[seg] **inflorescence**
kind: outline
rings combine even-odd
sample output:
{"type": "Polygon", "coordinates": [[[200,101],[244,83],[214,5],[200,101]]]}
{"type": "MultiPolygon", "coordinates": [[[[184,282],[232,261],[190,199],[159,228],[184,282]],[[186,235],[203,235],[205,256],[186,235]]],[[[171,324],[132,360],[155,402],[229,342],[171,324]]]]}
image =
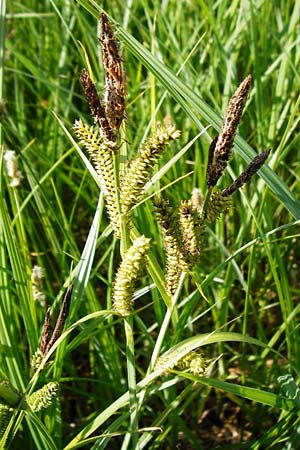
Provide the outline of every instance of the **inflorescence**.
{"type": "MultiPolygon", "coordinates": [[[[80,120],[75,122],[74,131],[90,155],[99,176],[100,184],[104,195],[109,218],[116,237],[121,238],[121,223],[123,218],[128,226],[131,219],[131,211],[144,195],[146,186],[153,172],[153,168],[167,146],[171,142],[179,138],[180,132],[174,125],[158,126],[156,133],[143,144],[121,175],[115,170],[118,153],[118,132],[126,115],[125,96],[126,90],[118,44],[110,24],[105,14],[100,13],[100,39],[105,77],[105,92],[103,101],[99,96],[89,73],[84,69],[81,75],[81,80],[88,103],[96,125],[88,126],[80,120]]],[[[249,74],[231,97],[219,135],[213,139],[209,149],[206,177],[207,191],[203,201],[198,189],[194,190],[190,199],[184,200],[176,207],[171,206],[170,201],[160,195],[154,200],[158,221],[162,229],[166,256],[166,287],[170,296],[175,295],[181,272],[190,272],[200,260],[204,241],[206,222],[214,222],[227,210],[231,207],[233,194],[253,177],[263,164],[269,155],[269,149],[254,158],[243,173],[229,186],[221,191],[214,189],[225,170],[231,157],[236,133],[252,83],[252,78],[249,74]]],[[[143,256],[148,251],[149,241],[143,242],[142,250],[136,249],[137,241],[133,245],[120,267],[114,286],[114,308],[122,315],[126,316],[132,312],[132,293],[133,277],[128,281],[132,273],[125,273],[125,260],[132,259],[131,250],[137,258],[143,256]],[[127,306],[122,305],[126,295],[130,300],[127,306]],[[122,282],[122,275],[127,281],[122,282]]]]}

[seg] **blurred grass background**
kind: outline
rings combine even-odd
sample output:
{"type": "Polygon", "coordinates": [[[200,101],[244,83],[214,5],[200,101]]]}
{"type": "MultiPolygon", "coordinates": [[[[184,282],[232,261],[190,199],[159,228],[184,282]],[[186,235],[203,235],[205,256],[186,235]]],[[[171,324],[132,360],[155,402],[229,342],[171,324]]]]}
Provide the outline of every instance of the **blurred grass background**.
{"type": "MultiPolygon", "coordinates": [[[[4,351],[1,368],[19,389],[25,389],[29,378],[29,357],[37,348],[45,312],[44,308],[30,299],[30,273],[36,263],[44,269],[44,290],[48,304],[57,309],[64,283],[79,260],[91,226],[98,200],[99,190],[53,113],[57,114],[69,131],[77,118],[92,122],[79,80],[81,70],[86,64],[79,41],[87,52],[99,91],[103,93],[104,81],[101,54],[97,39],[97,6],[102,7],[115,22],[122,49],[128,89],[126,135],[129,154],[133,155],[140,143],[159,121],[170,120],[182,131],[182,138],[167,151],[160,165],[169,160],[205,126],[213,125],[160,180],[161,188],[192,171],[191,175],[179,180],[165,191],[173,204],[189,197],[195,186],[205,191],[205,170],[210,139],[216,134],[215,126],[185,98],[180,105],[172,93],[180,86],[165,74],[165,85],[155,75],[153,60],[147,59],[151,70],[142,63],[144,57],[127,37],[132,36],[149,51],[162,68],[168,68],[221,118],[236,87],[251,72],[255,82],[238,133],[257,152],[272,148],[268,164],[289,189],[297,211],[299,195],[299,28],[300,1],[152,1],[104,2],[98,5],[91,1],[13,1],[1,4],[1,143],[4,149],[15,149],[23,178],[19,187],[12,190],[4,167],[1,180],[1,263],[2,345],[12,345],[14,364],[8,364],[4,351]]],[[[207,239],[201,262],[184,286],[179,311],[179,328],[171,330],[166,347],[198,333],[219,330],[249,334],[275,350],[226,342],[208,347],[205,354],[210,361],[222,355],[213,368],[213,378],[278,392],[277,376],[289,373],[298,381],[300,366],[299,335],[299,224],[290,213],[288,196],[280,198],[269,189],[261,178],[256,178],[234,197],[234,208],[207,230],[207,239]],[[201,285],[207,302],[196,288],[195,280],[201,285]],[[225,260],[236,253],[234,260],[225,260]]],[[[144,405],[145,424],[153,425],[158,416],[166,416],[163,433],[144,443],[144,448],[214,448],[218,445],[251,448],[283,448],[277,439],[289,440],[298,420],[296,416],[207,387],[169,381],[171,385],[144,405]],[[259,441],[265,434],[266,442],[259,441]]],[[[42,419],[58,448],[63,448],[85,424],[126,390],[126,374],[122,360],[124,349],[123,331],[116,318],[77,331],[67,350],[54,364],[60,365],[61,403],[44,411],[42,419]]],[[[119,260],[116,242],[106,230],[108,222],[103,211],[94,263],[83,301],[78,306],[77,319],[98,310],[109,308],[113,274],[119,260]]],[[[137,320],[139,374],[142,378],[165,312],[155,288],[139,301],[139,307],[146,307],[137,320]]],[[[134,220],[139,233],[152,237],[152,252],[163,269],[164,258],[162,244],[151,201],[136,208],[134,220]]],[[[44,448],[28,425],[18,433],[10,448],[44,448]]],[[[221,186],[225,187],[245,169],[245,160],[236,152],[221,186]]],[[[108,448],[122,448],[118,438],[111,438],[108,448]]],[[[53,378],[51,368],[45,378],[53,378]]]]}

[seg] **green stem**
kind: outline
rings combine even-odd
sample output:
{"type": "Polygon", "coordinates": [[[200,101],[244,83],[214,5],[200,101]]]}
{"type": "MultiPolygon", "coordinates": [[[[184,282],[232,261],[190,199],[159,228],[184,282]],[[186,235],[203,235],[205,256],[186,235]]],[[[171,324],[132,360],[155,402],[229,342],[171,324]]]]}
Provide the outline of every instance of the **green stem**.
{"type": "Polygon", "coordinates": [[[120,227],[120,233],[121,237],[120,244],[120,251],[123,260],[123,258],[126,252],[130,246],[130,236],[127,223],[127,216],[122,213],[120,201],[120,169],[123,167],[120,163],[119,153],[114,156],[114,175],[115,187],[117,195],[118,210],[120,227]]]}
{"type": "Polygon", "coordinates": [[[126,252],[129,248],[130,246],[130,234],[128,229],[127,216],[123,214],[121,214],[120,217],[120,225],[121,237],[120,250],[122,258],[123,259],[126,252]]]}
{"type": "Polygon", "coordinates": [[[202,207],[201,214],[202,218],[205,219],[206,214],[206,210],[210,200],[213,190],[213,188],[209,188],[206,193],[205,196],[202,207]]]}
{"type": "MultiPolygon", "coordinates": [[[[168,310],[171,306],[170,297],[166,289],[166,283],[164,275],[159,264],[158,263],[156,258],[150,252],[147,256],[147,270],[149,274],[161,296],[168,310]]],[[[131,234],[132,240],[136,239],[139,235],[138,231],[133,223],[131,229],[131,234]]]]}
{"type": "MultiPolygon", "coordinates": [[[[152,372],[158,357],[160,353],[165,336],[171,319],[174,311],[177,312],[175,308],[177,304],[185,278],[187,275],[187,273],[182,271],[177,290],[172,298],[172,302],[170,308],[167,309],[165,316],[156,341],[154,349],[152,354],[151,361],[148,367],[146,376],[152,372]]],[[[145,386],[144,390],[140,393],[139,400],[139,406],[143,403],[147,390],[148,386],[145,386]]]]}
{"type": "Polygon", "coordinates": [[[180,278],[177,289],[172,299],[171,308],[167,309],[165,317],[159,332],[156,342],[155,347],[153,351],[150,365],[148,371],[150,373],[154,366],[160,352],[165,335],[174,311],[177,313],[176,307],[181,291],[184,281],[187,275],[187,272],[182,272],[180,278]]]}
{"type": "MultiPolygon", "coordinates": [[[[126,338],[126,346],[127,368],[128,385],[129,395],[130,421],[130,427],[132,443],[132,449],[139,450],[138,433],[138,413],[137,390],[136,381],[135,358],[134,333],[133,332],[133,316],[128,316],[130,317],[124,319],[124,323],[126,338]]],[[[126,435],[122,448],[127,448],[127,444],[130,438],[130,435],[126,435]]]]}
{"type": "MultiPolygon", "coordinates": [[[[135,357],[134,332],[133,329],[133,316],[130,316],[124,319],[124,325],[126,340],[127,377],[128,381],[130,418],[130,434],[127,433],[123,442],[122,449],[127,449],[131,438],[132,444],[132,449],[139,450],[139,445],[138,441],[139,437],[138,432],[138,410],[137,393],[136,380],[135,357]]],[[[123,214],[122,215],[119,192],[120,194],[120,168],[125,169],[120,164],[119,155],[114,155],[115,183],[118,201],[118,208],[120,220],[120,235],[121,233],[120,249],[122,260],[130,245],[130,235],[127,222],[127,216],[123,214]]]]}

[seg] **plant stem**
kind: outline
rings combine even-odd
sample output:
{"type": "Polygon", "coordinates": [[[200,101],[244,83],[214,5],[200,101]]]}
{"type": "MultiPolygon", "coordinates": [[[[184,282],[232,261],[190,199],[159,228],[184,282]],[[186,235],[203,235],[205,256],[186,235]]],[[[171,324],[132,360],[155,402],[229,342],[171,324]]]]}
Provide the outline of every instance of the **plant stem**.
{"type": "MultiPolygon", "coordinates": [[[[180,278],[177,290],[172,298],[172,302],[170,307],[166,311],[165,317],[159,332],[152,355],[150,363],[148,367],[146,376],[152,372],[158,357],[161,350],[164,339],[171,319],[173,314],[176,310],[175,308],[185,279],[187,275],[187,272],[182,272],[180,278]]],[[[147,385],[139,396],[139,406],[143,404],[147,391],[147,385]]]]}
{"type": "MultiPolygon", "coordinates": [[[[131,433],[126,434],[123,442],[122,449],[127,449],[131,438],[132,440],[132,449],[139,450],[138,435],[138,406],[136,388],[135,350],[133,324],[133,316],[131,316],[124,318],[124,325],[126,340],[127,377],[128,381],[129,399],[130,421],[130,429],[131,433]]],[[[119,155],[114,158],[115,176],[116,190],[118,198],[118,206],[120,221],[120,233],[121,237],[120,244],[120,249],[122,260],[130,245],[130,234],[128,229],[127,218],[126,214],[121,214],[121,209],[119,193],[120,169],[124,170],[124,167],[120,166],[119,155]]],[[[127,149],[124,147],[123,151],[127,149]]]]}
{"type": "MultiPolygon", "coordinates": [[[[127,368],[128,386],[129,394],[130,416],[130,427],[132,442],[132,449],[139,450],[138,435],[138,406],[136,388],[136,381],[135,358],[134,336],[133,331],[133,317],[132,315],[124,319],[124,323],[126,338],[126,346],[127,368]]],[[[130,436],[126,435],[127,439],[125,438],[123,445],[128,442],[130,436]]]]}
{"type": "Polygon", "coordinates": [[[213,191],[213,188],[209,188],[206,192],[202,207],[201,213],[201,217],[205,217],[206,213],[206,209],[208,204],[209,204],[210,198],[213,191]]]}

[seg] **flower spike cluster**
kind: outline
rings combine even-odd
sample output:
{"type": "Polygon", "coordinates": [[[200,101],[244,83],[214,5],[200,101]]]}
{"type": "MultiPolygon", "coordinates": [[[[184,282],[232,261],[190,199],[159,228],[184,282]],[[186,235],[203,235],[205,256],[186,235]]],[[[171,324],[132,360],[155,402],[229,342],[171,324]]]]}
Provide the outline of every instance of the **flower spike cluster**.
{"type": "Polygon", "coordinates": [[[102,56],[105,73],[105,91],[104,102],[100,99],[95,86],[88,72],[84,68],[81,75],[81,80],[88,103],[92,114],[99,127],[100,136],[102,137],[105,144],[114,151],[118,150],[116,144],[117,138],[117,133],[123,120],[126,116],[125,101],[125,96],[126,90],[117,41],[115,37],[111,26],[106,15],[102,12],[100,15],[100,36],[99,40],[102,47],[102,56]]]}
{"type": "Polygon", "coordinates": [[[120,222],[118,210],[118,202],[115,179],[114,166],[114,157],[111,149],[99,134],[99,131],[92,126],[90,127],[82,122],[81,120],[76,120],[73,129],[79,140],[85,147],[92,159],[96,170],[99,176],[101,186],[104,196],[108,215],[116,237],[120,238],[120,222]]]}
{"type": "Polygon", "coordinates": [[[110,221],[116,237],[120,238],[120,229],[118,209],[118,199],[116,189],[116,184],[114,170],[114,154],[118,151],[117,138],[117,134],[123,120],[126,116],[125,103],[125,85],[117,42],[110,24],[106,15],[102,12],[100,15],[100,41],[102,48],[103,58],[103,62],[105,73],[105,93],[104,100],[101,100],[94,84],[87,70],[83,69],[81,75],[81,81],[90,109],[98,128],[90,127],[81,121],[75,121],[73,130],[92,158],[99,177],[107,208],[110,221]]]}
{"type": "Polygon", "coordinates": [[[115,151],[116,149],[116,137],[115,133],[110,126],[109,121],[106,114],[105,108],[101,101],[97,92],[96,87],[86,69],[83,69],[81,75],[80,79],[84,89],[85,95],[87,99],[90,109],[95,120],[98,124],[99,129],[99,133],[108,148],[115,151]]]}
{"type": "Polygon", "coordinates": [[[43,362],[43,358],[47,355],[54,344],[60,336],[63,330],[67,317],[68,317],[71,299],[73,287],[72,283],[67,290],[63,300],[62,304],[54,329],[50,338],[49,339],[50,323],[50,309],[49,307],[46,313],[44,323],[43,330],[40,342],[40,346],[36,353],[32,356],[31,365],[33,370],[37,370],[43,362]]]}
{"type": "Polygon", "coordinates": [[[100,37],[99,39],[102,47],[103,57],[103,61],[105,72],[105,113],[111,129],[117,131],[126,115],[125,98],[126,89],[124,79],[121,62],[121,59],[118,48],[118,44],[107,16],[101,11],[100,18],[100,37]]]}
{"type": "Polygon", "coordinates": [[[30,395],[26,397],[27,404],[33,412],[37,412],[51,405],[57,394],[59,386],[59,383],[55,382],[49,382],[41,388],[30,395]]]}
{"type": "Polygon", "coordinates": [[[50,382],[44,385],[43,387],[29,395],[25,395],[15,389],[9,381],[5,380],[0,380],[0,439],[4,445],[3,438],[13,414],[15,414],[17,410],[21,410],[25,412],[36,412],[51,405],[57,395],[59,384],[58,382],[50,382]]]}
{"type": "Polygon", "coordinates": [[[187,271],[188,267],[184,264],[180,265],[181,255],[178,233],[178,222],[177,211],[174,210],[170,204],[169,200],[165,199],[161,197],[154,200],[154,204],[156,208],[156,213],[158,220],[163,232],[164,247],[166,258],[166,284],[167,290],[170,296],[174,295],[177,288],[180,276],[180,270],[187,271]]]}
{"type": "Polygon", "coordinates": [[[178,285],[181,271],[187,272],[191,270],[195,264],[199,261],[204,240],[204,222],[201,218],[199,207],[197,203],[195,203],[195,199],[191,199],[187,201],[182,201],[179,207],[174,210],[167,199],[160,198],[155,200],[157,217],[163,231],[164,246],[166,257],[166,275],[167,289],[170,295],[174,295],[178,285]]]}
{"type": "Polygon", "coordinates": [[[183,258],[186,262],[188,266],[192,268],[199,260],[202,247],[204,239],[204,223],[199,212],[198,208],[195,208],[193,204],[191,199],[186,201],[182,201],[179,208],[179,219],[181,234],[182,238],[183,258]]]}
{"type": "Polygon", "coordinates": [[[149,239],[142,235],[136,239],[126,253],[116,275],[114,283],[113,294],[113,300],[114,308],[122,317],[126,317],[130,315],[133,309],[133,296],[136,279],[142,267],[146,255],[149,250],[149,245],[150,239],[149,239]]]}
{"type": "Polygon", "coordinates": [[[268,149],[261,153],[256,156],[250,163],[244,172],[228,187],[222,191],[222,197],[228,197],[230,196],[250,180],[255,173],[260,169],[270,154],[270,150],[268,149]]]}
{"type": "MultiPolygon", "coordinates": [[[[145,192],[145,187],[153,172],[153,168],[166,147],[181,134],[173,125],[159,126],[157,130],[141,147],[139,151],[120,174],[116,163],[117,153],[117,134],[122,122],[126,117],[125,96],[126,90],[117,40],[106,15],[100,13],[100,37],[105,75],[105,92],[103,102],[99,97],[95,86],[86,70],[82,71],[81,79],[89,106],[98,128],[91,127],[80,121],[76,121],[73,129],[91,157],[99,177],[111,225],[117,238],[121,238],[121,225],[130,221],[130,212],[141,199],[145,192]]],[[[217,221],[220,215],[230,208],[232,194],[249,181],[265,161],[269,153],[265,151],[251,162],[246,170],[228,187],[221,191],[212,191],[222,176],[230,159],[236,133],[252,83],[252,76],[248,75],[231,97],[219,136],[215,137],[210,145],[206,175],[207,191],[203,201],[197,189],[188,200],[182,200],[178,207],[173,208],[167,200],[161,198],[155,201],[158,220],[162,228],[166,258],[166,275],[167,289],[171,297],[176,292],[181,271],[188,272],[199,262],[204,243],[205,223],[217,221]]],[[[114,308],[124,317],[132,312],[132,304],[123,300],[132,297],[130,275],[125,269],[121,264],[114,288],[114,308]]],[[[136,242],[126,256],[132,260],[131,251],[142,256],[143,251],[135,250],[136,242]]]]}
{"type": "Polygon", "coordinates": [[[137,155],[131,163],[125,175],[121,181],[121,190],[120,201],[123,213],[126,214],[141,198],[144,192],[144,188],[152,173],[154,165],[161,156],[163,151],[170,142],[176,139],[178,139],[181,133],[173,126],[164,127],[163,125],[158,125],[158,128],[154,135],[149,138],[144,144],[137,155]]]}
{"type": "Polygon", "coordinates": [[[155,365],[154,370],[163,370],[165,375],[168,375],[173,369],[178,370],[185,370],[195,375],[201,376],[205,375],[207,368],[207,363],[205,358],[201,352],[197,351],[192,351],[188,352],[184,357],[179,350],[175,348],[170,350],[163,355],[159,357],[155,365]]]}
{"type": "Polygon", "coordinates": [[[117,146],[117,135],[122,122],[126,117],[125,98],[126,90],[117,41],[107,17],[104,13],[100,13],[100,41],[102,48],[103,63],[105,74],[105,89],[104,100],[102,101],[88,72],[84,69],[81,75],[81,80],[90,109],[98,128],[85,125],[81,120],[76,120],[73,129],[78,138],[91,157],[98,175],[104,196],[110,222],[116,238],[121,238],[121,213],[125,218],[125,222],[129,221],[130,211],[141,199],[145,191],[145,186],[151,177],[154,166],[168,144],[180,136],[180,132],[173,126],[158,126],[157,130],[142,146],[137,154],[127,166],[127,170],[122,175],[122,179],[116,170],[117,146]]]}
{"type": "Polygon", "coordinates": [[[155,201],[158,220],[163,231],[164,245],[166,256],[166,271],[167,289],[171,297],[176,291],[180,277],[180,271],[190,271],[197,262],[199,262],[204,241],[205,221],[212,222],[218,220],[222,213],[229,209],[232,203],[230,196],[251,179],[262,166],[269,155],[269,150],[264,151],[253,159],[243,173],[228,187],[221,191],[213,191],[214,186],[223,174],[231,156],[235,135],[252,82],[252,78],[250,74],[240,85],[230,100],[228,108],[221,130],[220,135],[215,137],[210,145],[208,159],[206,178],[208,190],[203,202],[198,190],[194,191],[190,200],[182,201],[178,208],[172,208],[167,200],[161,199],[155,201]]]}
{"type": "Polygon", "coordinates": [[[212,192],[212,189],[223,174],[232,153],[232,148],[238,125],[239,124],[246,100],[252,84],[252,78],[249,74],[235,92],[230,100],[227,112],[224,119],[219,136],[215,137],[212,142],[209,151],[206,178],[207,186],[209,190],[209,194],[203,208],[202,215],[205,220],[214,221],[218,219],[222,213],[226,211],[231,205],[231,195],[235,192],[250,180],[262,166],[266,160],[271,151],[267,150],[256,156],[250,163],[243,173],[228,187],[221,192],[212,192]]]}
{"type": "Polygon", "coordinates": [[[222,175],[227,165],[232,153],[232,148],[238,125],[240,121],[247,97],[251,87],[252,81],[251,75],[248,75],[238,88],[231,98],[225,118],[222,125],[220,134],[212,142],[209,152],[209,159],[207,167],[207,184],[208,188],[215,186],[217,182],[222,175]]]}

